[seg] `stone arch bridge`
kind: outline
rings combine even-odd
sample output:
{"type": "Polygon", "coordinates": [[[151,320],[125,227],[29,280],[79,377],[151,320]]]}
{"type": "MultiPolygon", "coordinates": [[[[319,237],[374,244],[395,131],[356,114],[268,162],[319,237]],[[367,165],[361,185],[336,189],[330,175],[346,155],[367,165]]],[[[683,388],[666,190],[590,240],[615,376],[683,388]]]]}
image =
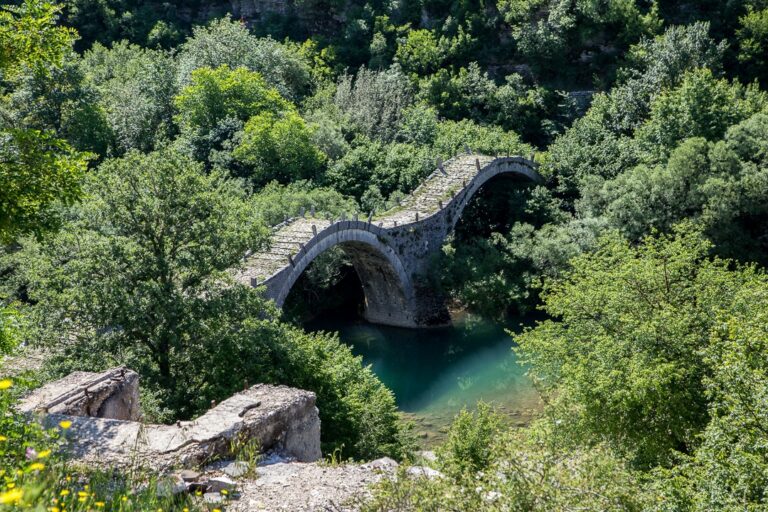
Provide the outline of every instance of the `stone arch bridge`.
{"type": "Polygon", "coordinates": [[[246,256],[244,269],[237,274],[238,281],[266,288],[266,296],[282,307],[293,285],[314,259],[327,250],[338,245],[348,254],[361,281],[365,298],[365,318],[370,322],[407,327],[420,327],[446,324],[450,319],[443,299],[426,284],[425,279],[431,259],[441,248],[446,238],[453,230],[470,200],[481,187],[494,178],[501,176],[512,176],[538,183],[542,181],[534,161],[519,157],[497,157],[462,155],[442,163],[438,161],[438,167],[413,193],[402,200],[399,206],[376,217],[327,220],[311,215],[290,219],[274,228],[269,249],[246,256]]]}

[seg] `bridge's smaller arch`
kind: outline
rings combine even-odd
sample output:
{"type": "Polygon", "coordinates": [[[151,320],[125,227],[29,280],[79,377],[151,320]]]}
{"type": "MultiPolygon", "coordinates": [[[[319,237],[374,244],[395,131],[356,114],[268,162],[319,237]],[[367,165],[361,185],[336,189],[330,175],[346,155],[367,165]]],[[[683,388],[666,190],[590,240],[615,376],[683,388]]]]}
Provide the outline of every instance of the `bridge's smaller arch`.
{"type": "Polygon", "coordinates": [[[494,179],[502,177],[515,177],[535,183],[542,183],[543,179],[535,169],[535,165],[530,161],[521,157],[508,157],[496,159],[481,169],[449,206],[451,213],[449,231],[453,231],[467,206],[480,189],[494,179]]]}
{"type": "Polygon", "coordinates": [[[300,251],[292,259],[292,264],[265,283],[277,306],[282,307],[295,283],[311,263],[321,254],[334,247],[341,247],[349,257],[362,285],[365,299],[365,317],[369,322],[408,327],[415,327],[414,289],[410,277],[396,252],[386,240],[384,231],[366,222],[348,221],[334,224],[319,233],[300,251]]]}

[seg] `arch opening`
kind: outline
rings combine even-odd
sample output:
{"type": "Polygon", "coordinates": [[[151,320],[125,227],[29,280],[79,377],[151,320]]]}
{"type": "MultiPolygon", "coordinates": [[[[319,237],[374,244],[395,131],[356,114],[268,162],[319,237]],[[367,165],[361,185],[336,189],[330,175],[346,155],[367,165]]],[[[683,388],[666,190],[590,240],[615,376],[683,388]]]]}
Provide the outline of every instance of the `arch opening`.
{"type": "Polygon", "coordinates": [[[321,314],[347,318],[352,317],[362,318],[373,323],[402,326],[414,326],[410,283],[400,262],[393,250],[380,242],[374,243],[370,240],[360,240],[368,237],[355,233],[323,245],[329,246],[319,248],[316,255],[308,255],[301,261],[296,261],[296,266],[283,285],[281,300],[285,314],[294,321],[302,322],[321,314]]]}

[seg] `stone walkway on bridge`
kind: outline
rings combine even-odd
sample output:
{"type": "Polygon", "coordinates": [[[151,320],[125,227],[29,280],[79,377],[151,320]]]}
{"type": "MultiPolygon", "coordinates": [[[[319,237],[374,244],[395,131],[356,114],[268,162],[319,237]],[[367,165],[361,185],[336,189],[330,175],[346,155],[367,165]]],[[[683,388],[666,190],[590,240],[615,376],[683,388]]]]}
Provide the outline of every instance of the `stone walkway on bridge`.
{"type": "MultiPolygon", "coordinates": [[[[416,190],[401,201],[401,205],[389,211],[375,216],[372,221],[374,225],[389,228],[417,222],[423,220],[439,211],[441,202],[446,203],[451,199],[451,193],[457,194],[467,186],[479,172],[478,161],[481,169],[493,161],[493,157],[478,155],[462,155],[446,161],[443,165],[443,171],[436,169],[416,190]]],[[[244,283],[263,283],[289,263],[288,257],[294,255],[318,233],[331,225],[332,221],[322,218],[309,216],[290,219],[273,230],[269,249],[263,252],[250,255],[246,258],[245,270],[238,274],[238,280],[244,283]]]]}

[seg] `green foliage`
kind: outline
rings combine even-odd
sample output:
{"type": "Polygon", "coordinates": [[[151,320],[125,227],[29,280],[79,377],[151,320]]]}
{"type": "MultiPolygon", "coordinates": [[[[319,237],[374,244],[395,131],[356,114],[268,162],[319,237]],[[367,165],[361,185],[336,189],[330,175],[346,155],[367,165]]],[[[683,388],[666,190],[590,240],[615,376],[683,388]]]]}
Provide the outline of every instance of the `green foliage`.
{"type": "Polygon", "coordinates": [[[691,454],[698,443],[697,436],[709,420],[704,381],[709,371],[702,356],[717,312],[728,306],[731,295],[752,278],[752,270],[729,271],[727,262],[706,260],[709,244],[687,225],[682,225],[673,236],[648,237],[636,249],[616,235],[603,237],[596,253],[577,257],[572,262],[573,268],[565,278],[545,285],[544,308],[553,318],[516,337],[521,355],[544,392],[552,401],[552,414],[559,419],[561,433],[575,442],[609,442],[617,451],[627,453],[638,465],[672,464],[675,450],[691,454]]]}
{"type": "Polygon", "coordinates": [[[232,118],[245,122],[253,116],[262,113],[278,114],[292,109],[291,103],[281,97],[276,89],[269,87],[261,75],[242,67],[231,69],[226,65],[221,65],[215,69],[205,68],[196,69],[191,73],[189,86],[184,87],[174,101],[178,114],[178,121],[184,130],[193,130],[199,133],[208,133],[215,129],[222,121],[232,118]]]}
{"type": "Polygon", "coordinates": [[[745,88],[738,83],[729,84],[727,80],[716,80],[709,69],[698,69],[685,74],[679,87],[664,92],[654,99],[651,105],[650,118],[637,132],[637,136],[650,154],[663,155],[670,151],[685,138],[694,137],[702,137],[708,140],[716,140],[722,137],[728,127],[737,123],[766,108],[767,104],[766,94],[754,87],[745,88]]]}
{"type": "MultiPolygon", "coordinates": [[[[243,336],[252,343],[269,347],[258,352],[264,356],[245,364],[261,365],[264,370],[256,374],[261,382],[275,382],[315,391],[322,424],[323,451],[329,453],[338,448],[344,455],[360,459],[369,459],[384,455],[400,458],[408,455],[413,448],[408,427],[400,421],[393,395],[372,372],[369,366],[363,366],[360,356],[354,356],[348,346],[341,343],[335,335],[305,333],[301,330],[276,323],[259,322],[247,324],[243,336]],[[267,366],[271,361],[274,365],[271,370],[267,366]]],[[[245,350],[239,354],[233,353],[226,356],[229,363],[234,366],[218,365],[223,382],[232,381],[232,368],[238,371],[246,354],[251,358],[252,350],[245,350]]]]}
{"type": "MultiPolygon", "coordinates": [[[[473,511],[521,510],[532,511],[571,510],[602,511],[606,510],[639,511],[652,504],[652,496],[641,487],[642,480],[627,468],[625,461],[603,445],[582,449],[570,450],[549,441],[550,433],[544,429],[498,432],[489,442],[487,446],[488,462],[478,471],[469,465],[464,471],[448,472],[439,477],[412,476],[408,470],[422,473],[420,468],[401,467],[394,478],[382,480],[374,486],[372,497],[361,504],[361,510],[368,512],[396,510],[403,511],[438,511],[442,510],[473,511]]],[[[463,430],[473,429],[463,417],[460,421],[463,430]]],[[[439,456],[437,463],[440,467],[446,460],[439,456]]]]}
{"type": "Polygon", "coordinates": [[[224,66],[234,69],[242,67],[260,74],[269,86],[277,89],[282,96],[296,102],[309,93],[312,86],[312,66],[308,60],[308,55],[295,46],[284,45],[269,38],[258,38],[252,35],[243,24],[227,16],[212,22],[207,27],[196,27],[193,31],[193,35],[179,47],[178,64],[178,79],[181,86],[186,86],[192,79],[193,72],[199,68],[217,68],[224,66]]]}
{"type": "Polygon", "coordinates": [[[362,67],[355,76],[345,75],[339,81],[334,99],[335,104],[352,125],[366,136],[388,142],[392,140],[403,117],[405,109],[413,104],[413,96],[410,84],[399,68],[395,67],[382,71],[372,71],[362,67]]]}
{"type": "MultiPolygon", "coordinates": [[[[279,194],[286,200],[302,201],[293,188],[287,193],[273,185],[270,194],[251,201],[239,184],[215,170],[206,175],[201,165],[169,149],[144,155],[132,151],[123,159],[106,161],[87,181],[88,200],[71,212],[71,222],[51,241],[40,246],[30,244],[25,265],[30,297],[39,302],[35,318],[49,328],[47,340],[59,349],[53,363],[59,373],[78,368],[98,369],[121,363],[140,371],[143,384],[156,398],[155,410],[170,409],[176,419],[193,417],[208,408],[211,400],[222,400],[243,387],[243,382],[272,382],[316,390],[321,410],[324,440],[329,449],[342,446],[353,457],[402,456],[408,448],[391,394],[336,337],[306,334],[276,321],[274,308],[253,288],[232,282],[229,270],[238,266],[247,250],[258,250],[267,239],[261,218],[267,214],[263,203],[279,194]],[[69,341],[60,344],[62,335],[69,341]]],[[[344,202],[337,193],[305,192],[307,200],[330,206],[344,202]]]]}
{"type": "Polygon", "coordinates": [[[558,189],[571,197],[578,195],[578,189],[594,177],[611,178],[632,167],[641,159],[641,152],[631,135],[651,116],[651,104],[658,95],[679,85],[687,71],[699,68],[719,69],[723,48],[708,36],[709,25],[698,23],[685,27],[671,27],[661,36],[653,40],[645,40],[631,49],[629,56],[629,65],[620,71],[620,83],[607,94],[596,97],[590,110],[550,146],[545,172],[556,178],[558,189]]]}
{"type": "Polygon", "coordinates": [[[768,365],[765,356],[768,352],[766,324],[766,293],[768,282],[763,275],[758,275],[739,289],[727,311],[722,311],[706,354],[706,361],[712,370],[712,376],[705,381],[712,419],[703,435],[702,447],[696,453],[693,464],[696,472],[694,510],[742,510],[767,506],[768,500],[765,491],[768,480],[768,449],[765,442],[768,431],[768,365]]]}
{"type": "Polygon", "coordinates": [[[13,304],[0,307],[0,355],[7,355],[19,344],[21,336],[20,330],[21,314],[13,304]]]}
{"type": "Polygon", "coordinates": [[[175,63],[166,52],[151,50],[121,42],[108,49],[96,43],[83,57],[80,67],[97,92],[98,98],[94,101],[101,111],[115,141],[116,153],[121,154],[131,149],[146,151],[153,149],[157,140],[172,133],[173,117],[173,98],[176,93],[175,63]]]}
{"type": "Polygon", "coordinates": [[[443,58],[443,54],[434,33],[431,30],[422,29],[409,31],[404,41],[398,45],[396,53],[396,59],[405,72],[420,75],[424,75],[435,72],[438,68],[443,58]]]}
{"type": "Polygon", "coordinates": [[[56,22],[61,8],[52,2],[43,0],[26,0],[19,5],[3,5],[0,11],[0,69],[5,80],[13,78],[27,66],[42,71],[48,64],[60,62],[69,51],[77,33],[70,28],[58,26],[56,22]]]}
{"type": "Polygon", "coordinates": [[[224,287],[228,269],[239,264],[245,251],[263,246],[266,234],[242,188],[216,171],[206,176],[201,165],[168,149],[147,155],[131,152],[123,159],[105,162],[88,180],[86,190],[89,200],[72,211],[72,219],[60,235],[40,248],[31,273],[30,296],[41,303],[45,322],[51,324],[53,338],[69,333],[78,341],[68,346],[70,365],[84,359],[93,367],[120,360],[140,370],[150,387],[166,390],[165,404],[175,407],[183,417],[200,410],[201,404],[189,399],[194,386],[188,364],[193,355],[208,353],[204,331],[223,328],[240,310],[234,306],[241,300],[257,312],[265,307],[238,287],[224,287]]]}
{"type": "Polygon", "coordinates": [[[325,164],[325,155],[313,144],[311,130],[297,113],[289,112],[279,117],[269,111],[252,117],[245,125],[241,141],[233,153],[234,157],[252,168],[249,176],[255,184],[260,185],[272,181],[284,183],[299,180],[316,178],[325,164]]]}
{"type": "Polygon", "coordinates": [[[768,117],[764,114],[756,114],[747,120],[729,128],[722,141],[708,142],[701,138],[688,139],[674,150],[665,164],[639,166],[594,187],[585,187],[579,206],[584,216],[600,216],[619,229],[632,240],[636,240],[654,228],[667,232],[675,223],[687,218],[695,218],[710,239],[714,241],[716,251],[722,255],[748,261],[764,261],[762,218],[767,214],[764,199],[768,193],[765,166],[766,154],[764,148],[768,142],[768,117]]]}
{"type": "Polygon", "coordinates": [[[742,67],[742,76],[748,80],[758,79],[764,86],[768,80],[768,61],[766,57],[768,53],[768,9],[762,10],[751,10],[740,19],[740,27],[737,33],[737,39],[739,47],[738,60],[742,67]]]}
{"type": "MultiPolygon", "coordinates": [[[[59,220],[56,207],[60,203],[71,203],[79,197],[80,181],[86,167],[86,155],[76,152],[64,141],[47,131],[30,128],[3,115],[0,125],[0,243],[8,243],[25,234],[41,235],[57,226],[59,220]]],[[[44,79],[51,68],[57,68],[70,50],[75,34],[70,29],[56,26],[58,8],[50,2],[27,0],[19,6],[4,6],[0,14],[0,72],[6,82],[17,80],[27,72],[32,71],[44,79]]]]}
{"type": "Polygon", "coordinates": [[[59,225],[60,216],[56,206],[60,204],[72,204],[80,195],[80,183],[86,168],[86,156],[75,151],[65,142],[48,133],[35,130],[3,130],[0,134],[0,243],[7,243],[24,234],[41,235],[54,229],[59,225]]]}
{"type": "Polygon", "coordinates": [[[384,199],[396,192],[410,192],[433,170],[434,162],[431,156],[432,152],[426,148],[411,144],[401,143],[383,144],[379,141],[358,137],[353,148],[329,167],[325,177],[326,183],[338,191],[358,199],[366,198],[363,205],[369,211],[373,208],[382,209],[384,199]]]}
{"type": "Polygon", "coordinates": [[[267,225],[273,226],[283,222],[284,216],[295,217],[299,215],[302,209],[307,213],[314,207],[317,216],[328,214],[336,215],[353,212],[356,208],[355,202],[332,188],[320,187],[313,187],[310,182],[299,181],[284,185],[273,182],[269,183],[252,196],[255,209],[267,225]]]}
{"type": "Polygon", "coordinates": [[[476,411],[470,412],[464,409],[456,416],[448,432],[446,442],[439,447],[437,453],[441,467],[444,471],[453,476],[460,476],[465,472],[474,473],[483,470],[490,464],[493,458],[492,450],[495,439],[502,434],[504,427],[503,417],[489,405],[483,402],[478,402],[476,411]]]}
{"type": "Polygon", "coordinates": [[[474,153],[490,155],[530,155],[532,151],[531,147],[521,141],[518,135],[511,131],[507,131],[495,126],[486,126],[480,125],[470,120],[463,120],[457,122],[447,121],[439,123],[433,150],[436,155],[441,155],[445,158],[464,152],[468,146],[474,153]]]}

